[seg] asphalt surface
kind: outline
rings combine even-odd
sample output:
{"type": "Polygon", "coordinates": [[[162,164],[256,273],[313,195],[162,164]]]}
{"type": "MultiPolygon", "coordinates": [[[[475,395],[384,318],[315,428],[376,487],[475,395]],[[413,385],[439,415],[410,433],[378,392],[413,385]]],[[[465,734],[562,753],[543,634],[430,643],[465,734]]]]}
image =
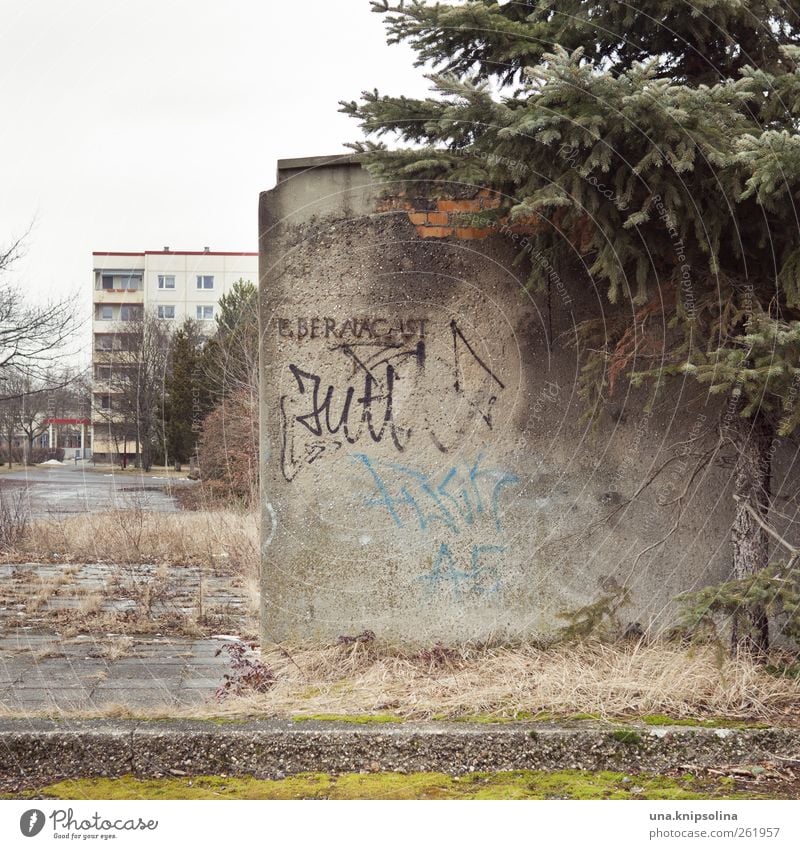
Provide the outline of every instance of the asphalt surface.
{"type": "Polygon", "coordinates": [[[176,501],[162,490],[169,483],[176,485],[193,485],[192,481],[184,478],[149,476],[134,473],[95,470],[88,461],[77,465],[67,462],[60,466],[36,466],[0,474],[0,491],[14,499],[16,493],[23,492],[23,501],[32,518],[45,518],[116,509],[129,509],[137,507],[158,512],[172,512],[178,509],[176,501]]]}

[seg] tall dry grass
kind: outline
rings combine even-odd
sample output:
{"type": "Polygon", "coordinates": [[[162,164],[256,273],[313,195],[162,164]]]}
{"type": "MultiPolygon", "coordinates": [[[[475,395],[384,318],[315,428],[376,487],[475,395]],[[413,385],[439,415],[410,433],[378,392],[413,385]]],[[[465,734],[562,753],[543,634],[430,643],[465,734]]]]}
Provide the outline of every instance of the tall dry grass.
{"type": "MultiPolygon", "coordinates": [[[[583,642],[544,648],[533,646],[437,646],[424,650],[396,647],[377,640],[332,645],[264,646],[260,659],[274,671],[277,681],[269,692],[191,709],[191,714],[252,714],[276,716],[389,712],[407,718],[478,716],[499,718],[536,715],[585,713],[610,718],[662,713],[675,718],[716,716],[800,723],[800,679],[774,676],[746,658],[734,659],[710,646],[688,648],[662,641],[613,644],[583,642]]],[[[256,514],[228,509],[173,513],[158,513],[135,509],[33,522],[5,559],[14,561],[105,562],[120,564],[198,564],[218,574],[235,576],[245,587],[254,615],[258,607],[259,542],[256,514]]]]}
{"type": "Polygon", "coordinates": [[[135,508],[102,513],[77,515],[31,523],[10,548],[1,553],[5,563],[52,562],[66,564],[55,584],[28,583],[21,573],[0,589],[0,603],[6,605],[23,604],[26,616],[35,614],[68,633],[123,629],[130,633],[157,630],[198,636],[220,626],[220,620],[231,620],[227,626],[248,635],[256,634],[259,608],[259,537],[255,513],[227,509],[193,512],[161,513],[135,508]],[[211,577],[223,582],[230,578],[232,590],[246,602],[241,616],[222,609],[204,596],[204,582],[211,577]],[[111,563],[111,578],[101,590],[83,588],[80,570],[67,564],[111,563]],[[134,609],[104,607],[104,602],[115,597],[134,602],[134,609]],[[62,602],[77,598],[77,607],[49,606],[49,598],[57,594],[62,602]],[[194,594],[193,614],[186,613],[186,596],[194,594]]]}
{"type": "Polygon", "coordinates": [[[263,651],[262,659],[274,672],[278,682],[268,693],[233,700],[220,706],[222,712],[279,715],[307,715],[387,712],[408,718],[455,717],[469,715],[500,718],[548,714],[562,716],[577,713],[595,714],[604,718],[664,714],[674,718],[718,716],[786,722],[800,722],[800,680],[776,677],[746,658],[732,659],[710,647],[687,648],[662,642],[613,645],[591,642],[549,647],[479,647],[413,652],[381,648],[379,644],[357,643],[349,646],[274,648],[263,651]]]}
{"type": "Polygon", "coordinates": [[[80,562],[202,564],[243,574],[257,575],[259,564],[258,524],[255,513],[221,509],[195,512],[161,513],[135,508],[99,513],[90,513],[32,522],[5,557],[6,561],[41,561],[80,562]]]}

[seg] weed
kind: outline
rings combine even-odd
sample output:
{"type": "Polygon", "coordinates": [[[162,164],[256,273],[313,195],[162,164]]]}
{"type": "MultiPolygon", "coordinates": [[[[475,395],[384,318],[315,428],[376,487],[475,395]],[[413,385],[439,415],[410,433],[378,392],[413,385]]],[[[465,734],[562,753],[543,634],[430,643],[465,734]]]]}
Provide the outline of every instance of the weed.
{"type": "Polygon", "coordinates": [[[6,552],[15,549],[21,540],[27,535],[29,526],[29,512],[26,500],[26,490],[20,490],[14,495],[0,489],[0,551],[6,552]]]}
{"type": "Polygon", "coordinates": [[[634,731],[626,729],[619,729],[612,732],[610,736],[616,741],[629,746],[641,746],[643,743],[643,739],[641,735],[634,731]]]}
{"type": "Polygon", "coordinates": [[[232,672],[224,675],[224,682],[217,690],[215,696],[218,700],[223,700],[233,695],[265,693],[275,685],[276,677],[273,671],[260,660],[251,647],[240,641],[226,643],[215,652],[216,657],[224,651],[228,652],[232,672]]]}

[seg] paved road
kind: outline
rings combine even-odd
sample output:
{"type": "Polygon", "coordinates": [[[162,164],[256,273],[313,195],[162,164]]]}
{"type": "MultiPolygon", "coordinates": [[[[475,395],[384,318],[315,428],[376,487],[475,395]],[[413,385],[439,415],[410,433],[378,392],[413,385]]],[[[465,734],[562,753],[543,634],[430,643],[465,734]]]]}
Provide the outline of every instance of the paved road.
{"type": "Polygon", "coordinates": [[[0,716],[10,713],[24,716],[39,712],[80,711],[102,710],[112,705],[121,705],[131,709],[185,706],[209,702],[230,668],[227,654],[215,655],[222,643],[216,640],[173,637],[138,637],[132,640],[130,650],[117,659],[103,657],[114,640],[108,636],[101,638],[86,636],[65,639],[56,635],[19,629],[0,638],[0,716]]]}
{"type": "Polygon", "coordinates": [[[0,474],[0,491],[12,497],[20,491],[24,491],[24,497],[33,519],[113,509],[127,509],[138,506],[152,511],[169,512],[177,510],[175,500],[160,490],[171,480],[177,485],[192,485],[191,480],[139,475],[131,472],[119,473],[94,470],[90,464],[76,466],[66,463],[62,466],[37,466],[0,474]]]}

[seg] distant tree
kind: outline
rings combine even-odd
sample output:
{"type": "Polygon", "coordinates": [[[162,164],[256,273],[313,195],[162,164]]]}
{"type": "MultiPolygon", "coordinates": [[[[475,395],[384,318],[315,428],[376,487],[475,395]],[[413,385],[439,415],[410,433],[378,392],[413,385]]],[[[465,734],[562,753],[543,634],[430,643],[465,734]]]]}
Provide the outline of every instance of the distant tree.
{"type": "Polygon", "coordinates": [[[240,279],[220,298],[218,311],[216,332],[207,344],[204,354],[205,370],[208,377],[209,389],[214,398],[218,400],[230,394],[244,390],[252,394],[258,394],[258,356],[259,336],[258,313],[258,289],[252,282],[240,279]]]}
{"type": "Polygon", "coordinates": [[[17,239],[10,246],[0,249],[0,398],[8,396],[9,391],[2,383],[11,369],[16,370],[16,375],[41,380],[46,379],[58,357],[63,355],[66,348],[75,340],[78,327],[74,299],[70,297],[60,301],[51,301],[42,305],[32,305],[26,301],[21,291],[5,281],[3,275],[22,254],[22,239],[17,239]]]}
{"type": "MultiPolygon", "coordinates": [[[[78,326],[73,298],[36,305],[28,303],[19,289],[9,284],[3,277],[23,253],[24,237],[12,241],[6,248],[0,248],[0,429],[8,450],[6,459],[10,466],[14,458],[16,441],[24,433],[28,449],[37,435],[42,432],[42,422],[46,412],[44,400],[48,392],[63,385],[63,374],[56,367],[75,339],[78,326]]],[[[26,459],[30,455],[29,449],[23,454],[26,459]]]]}
{"type": "Polygon", "coordinates": [[[108,407],[95,410],[95,415],[104,420],[118,453],[126,453],[127,445],[132,444],[141,466],[146,471],[152,467],[154,450],[163,440],[165,387],[170,341],[169,325],[151,312],[143,312],[129,320],[119,323],[117,328],[120,344],[110,365],[111,372],[108,381],[108,407]]]}
{"type": "Polygon", "coordinates": [[[251,506],[257,502],[258,488],[258,422],[256,402],[248,390],[240,390],[227,395],[204,420],[198,452],[202,479],[212,495],[225,500],[232,500],[251,506]]]}
{"type": "Polygon", "coordinates": [[[28,463],[32,459],[35,439],[48,430],[47,420],[49,415],[48,404],[48,397],[52,390],[50,381],[57,381],[55,375],[49,374],[44,381],[35,381],[28,377],[23,379],[20,388],[24,390],[19,405],[19,428],[24,436],[23,462],[28,463]]]}
{"type": "Polygon", "coordinates": [[[4,377],[4,394],[0,401],[0,427],[3,442],[7,449],[5,460],[11,468],[14,459],[27,464],[34,457],[34,445],[36,438],[47,431],[49,418],[85,415],[88,408],[88,391],[85,372],[78,372],[68,367],[63,369],[52,368],[42,377],[32,377],[28,374],[15,368],[6,369],[4,377]]]}
{"type": "Polygon", "coordinates": [[[203,368],[202,345],[204,341],[195,321],[187,319],[173,335],[170,343],[168,372],[165,383],[164,422],[165,454],[168,462],[187,463],[195,452],[203,418],[210,411],[209,394],[203,368]]]}
{"type": "Polygon", "coordinates": [[[198,452],[202,478],[216,495],[253,504],[258,483],[258,351],[259,347],[258,290],[252,282],[240,280],[220,299],[216,332],[206,345],[203,353],[204,367],[213,410],[204,420],[198,452]]]}
{"type": "Polygon", "coordinates": [[[6,368],[4,372],[3,384],[4,388],[4,395],[0,400],[0,443],[3,447],[3,457],[9,468],[13,468],[13,462],[19,459],[18,447],[16,443],[20,428],[23,395],[24,389],[24,377],[13,369],[6,368]]]}

